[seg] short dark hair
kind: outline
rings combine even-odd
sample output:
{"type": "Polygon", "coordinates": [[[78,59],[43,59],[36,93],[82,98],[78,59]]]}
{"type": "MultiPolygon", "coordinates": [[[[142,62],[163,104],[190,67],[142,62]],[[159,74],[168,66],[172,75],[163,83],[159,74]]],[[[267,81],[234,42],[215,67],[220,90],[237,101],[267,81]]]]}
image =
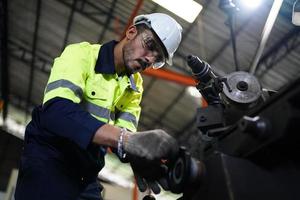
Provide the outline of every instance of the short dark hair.
{"type": "Polygon", "coordinates": [[[146,30],[152,30],[150,29],[149,28],[146,24],[139,24],[135,25],[139,35],[140,33],[144,32],[146,30]]]}

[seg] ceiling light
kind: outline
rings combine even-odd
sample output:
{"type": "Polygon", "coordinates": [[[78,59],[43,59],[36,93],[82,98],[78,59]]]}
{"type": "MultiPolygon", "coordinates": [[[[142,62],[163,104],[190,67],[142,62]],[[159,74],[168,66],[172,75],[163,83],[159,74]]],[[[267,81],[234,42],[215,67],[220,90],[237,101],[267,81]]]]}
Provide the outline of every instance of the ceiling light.
{"type": "Polygon", "coordinates": [[[256,8],[261,4],[262,0],[241,0],[241,2],[243,5],[249,7],[247,8],[255,9],[256,8]]]}
{"type": "Polygon", "coordinates": [[[202,9],[203,8],[202,5],[201,5],[193,0],[152,0],[156,3],[170,11],[187,21],[187,22],[192,23],[196,18],[202,9]]]}

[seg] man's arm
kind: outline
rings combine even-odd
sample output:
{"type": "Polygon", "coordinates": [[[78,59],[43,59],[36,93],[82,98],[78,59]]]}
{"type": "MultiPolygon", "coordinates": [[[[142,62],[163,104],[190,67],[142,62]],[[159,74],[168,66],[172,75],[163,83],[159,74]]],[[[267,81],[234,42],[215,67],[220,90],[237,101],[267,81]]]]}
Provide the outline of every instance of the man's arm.
{"type": "MultiPolygon", "coordinates": [[[[98,129],[105,124],[95,118],[88,112],[83,109],[79,103],[83,100],[83,97],[86,86],[86,79],[88,78],[89,74],[95,68],[92,64],[93,60],[92,59],[94,54],[93,49],[89,43],[85,42],[84,43],[74,44],[67,46],[61,55],[55,59],[45,91],[41,116],[41,123],[45,129],[52,133],[66,138],[78,144],[81,148],[86,149],[88,145],[92,142],[95,134],[98,129]]],[[[105,145],[114,144],[115,142],[105,144],[111,140],[106,140],[100,143],[105,145]]]]}
{"type": "Polygon", "coordinates": [[[55,97],[44,104],[40,113],[40,123],[44,129],[55,135],[66,138],[72,141],[81,147],[81,148],[86,149],[93,139],[96,132],[99,128],[105,124],[95,118],[88,112],[82,109],[80,105],[71,101],[71,100],[59,97],[55,97]]]}
{"type": "Polygon", "coordinates": [[[108,124],[104,124],[104,125],[98,128],[94,135],[92,139],[92,142],[99,145],[105,145],[110,147],[117,148],[118,144],[118,141],[120,137],[121,132],[121,128],[108,124]]]}
{"type": "MultiPolygon", "coordinates": [[[[116,126],[105,124],[99,121],[87,112],[83,110],[79,104],[82,100],[85,87],[85,80],[87,79],[92,66],[90,59],[92,53],[88,43],[82,43],[71,45],[66,48],[60,57],[55,60],[45,92],[43,108],[43,126],[53,133],[67,138],[76,143],[82,148],[86,148],[92,142],[100,145],[104,145],[116,148],[119,146],[123,148],[124,152],[143,158],[151,160],[158,160],[167,156],[177,148],[175,139],[170,136],[162,130],[153,130],[145,132],[140,132],[144,134],[133,134],[127,131],[124,135],[124,139],[120,142],[121,129],[116,126]],[[58,98],[61,101],[53,101],[58,98]],[[118,145],[118,140],[121,144],[122,145],[118,145]]],[[[132,101],[130,108],[134,107],[138,117],[140,111],[139,104],[141,96],[132,101]],[[132,103],[136,104],[138,106],[132,106],[132,103]]],[[[127,109],[125,113],[130,110],[127,109]]],[[[129,112],[132,113],[134,109],[129,112]]]]}

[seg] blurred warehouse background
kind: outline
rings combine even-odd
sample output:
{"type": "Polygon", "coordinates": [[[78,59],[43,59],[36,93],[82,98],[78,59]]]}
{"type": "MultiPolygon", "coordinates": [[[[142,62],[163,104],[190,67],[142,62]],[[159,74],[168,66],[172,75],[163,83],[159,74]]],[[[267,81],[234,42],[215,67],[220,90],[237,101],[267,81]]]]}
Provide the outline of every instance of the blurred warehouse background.
{"type": "MultiPolygon", "coordinates": [[[[167,13],[176,19],[183,27],[183,38],[178,50],[175,54],[172,66],[167,66],[160,70],[148,70],[143,73],[145,91],[142,103],[142,112],[138,127],[139,131],[157,128],[163,129],[174,136],[194,154],[198,153],[200,142],[200,135],[195,124],[196,109],[204,105],[200,94],[196,89],[190,68],[186,65],[186,57],[191,54],[195,55],[209,63],[213,69],[218,75],[223,76],[235,71],[243,71],[252,72],[259,80],[263,88],[279,91],[295,79],[300,77],[300,27],[293,24],[292,19],[293,7],[295,0],[237,0],[233,1],[207,0],[187,0],[182,4],[171,1],[174,8],[180,8],[181,14],[190,14],[186,20],[179,14],[165,8],[166,0],[161,3],[157,0],[21,0],[0,0],[1,40],[1,103],[0,164],[0,199],[11,199],[8,194],[14,187],[13,169],[18,169],[18,161],[22,147],[22,139],[25,127],[29,120],[33,107],[41,103],[44,90],[54,58],[58,56],[66,45],[83,41],[87,41],[91,43],[103,43],[110,40],[119,40],[135,15],[157,12],[167,13]],[[187,11],[183,10],[183,5],[192,4],[187,11]],[[220,6],[222,3],[228,3],[228,7],[220,6]],[[195,14],[192,13],[192,8],[196,8],[195,14]],[[276,12],[270,15],[272,10],[276,12]]],[[[106,199],[138,199],[133,182],[133,176],[130,168],[119,163],[115,157],[112,155],[107,157],[107,166],[99,176],[106,184],[106,193],[123,194],[122,197],[106,196],[106,199]],[[119,188],[117,192],[110,192],[114,189],[119,188]]],[[[173,194],[163,193],[156,199],[174,199],[173,194]]]]}

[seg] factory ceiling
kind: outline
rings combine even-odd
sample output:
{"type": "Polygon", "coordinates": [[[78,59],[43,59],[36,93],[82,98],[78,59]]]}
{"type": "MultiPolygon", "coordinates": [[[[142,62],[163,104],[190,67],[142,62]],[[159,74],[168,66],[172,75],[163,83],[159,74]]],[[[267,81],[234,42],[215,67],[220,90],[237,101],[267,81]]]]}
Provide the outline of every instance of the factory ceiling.
{"type": "MultiPolygon", "coordinates": [[[[8,0],[7,5],[7,48],[2,55],[7,59],[7,72],[6,83],[7,91],[4,96],[8,103],[7,116],[14,117],[17,123],[25,125],[30,119],[30,113],[33,107],[41,103],[44,89],[47,82],[54,58],[60,55],[66,45],[83,41],[87,41],[91,43],[102,43],[112,40],[119,40],[127,26],[132,22],[133,16],[156,12],[167,13],[176,19],[183,27],[183,38],[178,50],[175,54],[172,66],[167,66],[160,71],[143,73],[145,91],[143,96],[142,109],[138,130],[161,128],[173,135],[181,142],[192,148],[197,144],[199,135],[195,121],[197,108],[202,106],[202,98],[191,96],[190,91],[194,84],[191,71],[186,62],[186,57],[191,54],[195,55],[209,63],[216,74],[223,76],[237,70],[249,72],[252,66],[261,43],[264,27],[273,4],[273,0],[263,0],[261,5],[255,10],[249,10],[239,4],[239,0],[235,1],[240,10],[235,13],[233,20],[233,30],[231,35],[227,12],[219,8],[219,0],[195,0],[204,7],[193,23],[189,23],[152,1],[147,0],[27,0],[8,0]],[[235,37],[236,50],[233,45],[231,36],[235,37]]],[[[293,0],[284,0],[257,65],[254,74],[264,88],[275,90],[281,89],[300,76],[300,45],[299,32],[300,28],[291,23],[293,0]]]]}

